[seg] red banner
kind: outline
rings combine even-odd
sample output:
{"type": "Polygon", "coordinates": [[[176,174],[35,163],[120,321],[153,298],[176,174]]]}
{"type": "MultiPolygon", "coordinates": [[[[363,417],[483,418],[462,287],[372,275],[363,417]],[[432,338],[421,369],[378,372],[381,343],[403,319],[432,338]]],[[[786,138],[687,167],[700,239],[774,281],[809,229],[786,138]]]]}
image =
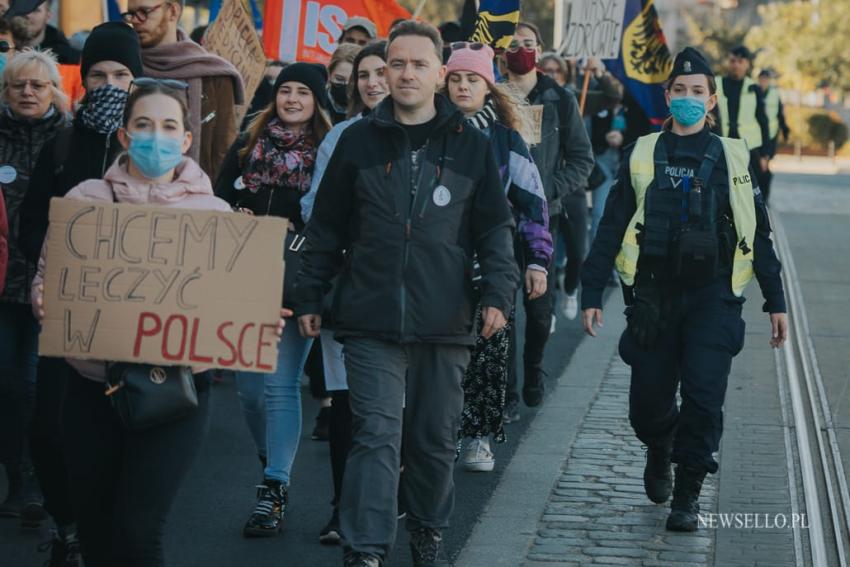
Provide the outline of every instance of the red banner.
{"type": "Polygon", "coordinates": [[[385,37],[395,19],[410,19],[410,13],[393,0],[265,0],[263,40],[266,56],[288,62],[297,61],[327,63],[336,47],[344,24],[348,18],[356,16],[366,17],[376,24],[380,36],[385,37]]]}

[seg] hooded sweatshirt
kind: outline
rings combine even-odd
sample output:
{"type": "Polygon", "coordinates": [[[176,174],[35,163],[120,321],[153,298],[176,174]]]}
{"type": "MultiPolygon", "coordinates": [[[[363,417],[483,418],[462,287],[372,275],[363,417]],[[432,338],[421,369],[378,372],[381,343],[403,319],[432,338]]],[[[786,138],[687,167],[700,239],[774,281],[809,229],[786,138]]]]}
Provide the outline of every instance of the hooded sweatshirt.
{"type": "MultiPolygon", "coordinates": [[[[64,197],[71,199],[86,201],[102,201],[141,205],[146,204],[159,207],[217,211],[231,211],[230,206],[224,201],[214,196],[210,180],[197,163],[189,158],[185,158],[175,171],[176,177],[172,182],[160,183],[131,176],[127,170],[127,158],[122,156],[106,173],[102,180],[88,180],[76,186],[64,197]]],[[[106,374],[106,363],[88,360],[68,359],[68,363],[82,375],[95,381],[105,382],[106,374]]],[[[38,294],[38,286],[43,283],[45,264],[46,245],[42,251],[32,289],[33,305],[38,294]]]]}

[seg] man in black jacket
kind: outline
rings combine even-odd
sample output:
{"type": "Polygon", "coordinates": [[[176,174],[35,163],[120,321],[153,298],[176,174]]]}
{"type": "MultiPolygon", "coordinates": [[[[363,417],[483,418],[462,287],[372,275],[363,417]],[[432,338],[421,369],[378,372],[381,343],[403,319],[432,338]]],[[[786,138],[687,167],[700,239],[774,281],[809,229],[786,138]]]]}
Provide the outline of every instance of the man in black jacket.
{"type": "Polygon", "coordinates": [[[441,530],[447,527],[453,504],[453,468],[456,438],[463,402],[461,383],[473,342],[474,307],[479,300],[484,310],[483,336],[488,337],[503,327],[520,279],[513,253],[513,223],[488,139],[473,128],[464,127],[461,113],[435,90],[446,74],[441,62],[442,42],[435,27],[409,20],[395,27],[389,39],[387,63],[391,96],[364,119],[344,131],[324,175],[306,237],[296,288],[296,310],[303,335],[319,336],[323,299],[335,274],[342,268],[333,308],[336,337],[343,342],[354,424],[353,445],[347,463],[340,514],[347,565],[379,566],[394,542],[402,428],[405,440],[403,495],[406,503],[414,566],[440,565],[441,530]],[[472,261],[476,253],[484,275],[478,295],[472,287],[472,261]]]}
{"type": "MultiPolygon", "coordinates": [[[[548,203],[553,241],[557,242],[557,229],[561,215],[574,211],[570,218],[583,216],[586,225],[586,188],[594,160],[591,146],[575,96],[546,75],[536,70],[536,63],[542,51],[542,41],[539,30],[532,23],[520,22],[510,46],[504,54],[509,82],[523,94],[532,108],[538,109],[540,139],[531,144],[531,153],[540,173],[548,203]]],[[[523,363],[524,371],[523,396],[526,405],[533,407],[541,404],[544,394],[544,385],[542,365],[545,347],[549,337],[555,302],[555,265],[549,267],[549,283],[546,294],[534,300],[523,300],[527,318],[523,363]]],[[[516,409],[518,400],[516,366],[511,356],[504,420],[509,422],[520,419],[516,409]]],[[[515,339],[512,339],[511,353],[515,353],[515,339]]]]}
{"type": "Polygon", "coordinates": [[[72,47],[62,32],[48,23],[52,15],[52,5],[54,0],[13,0],[4,17],[10,21],[15,39],[17,48],[31,47],[44,50],[49,49],[56,55],[60,64],[74,65],[79,63],[80,57],[80,52],[72,47]]]}

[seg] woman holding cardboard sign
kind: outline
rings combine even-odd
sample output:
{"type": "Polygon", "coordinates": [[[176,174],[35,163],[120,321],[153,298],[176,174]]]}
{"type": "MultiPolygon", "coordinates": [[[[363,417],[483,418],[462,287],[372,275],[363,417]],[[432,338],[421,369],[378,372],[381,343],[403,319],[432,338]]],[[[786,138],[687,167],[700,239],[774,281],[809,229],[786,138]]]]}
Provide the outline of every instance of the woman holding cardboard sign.
{"type": "MultiPolygon", "coordinates": [[[[194,377],[198,406],[180,418],[143,429],[126,428],[103,389],[108,375],[104,362],[68,360],[72,367],[67,388],[62,422],[71,492],[74,496],[77,525],[83,559],[88,567],[111,567],[117,565],[163,565],[162,529],[178,489],[192,462],[208,426],[208,372],[197,372],[194,377]]],[[[227,203],[215,197],[209,179],[196,162],[184,156],[191,143],[183,85],[174,81],[136,79],[128,99],[118,140],[127,152],[106,173],[103,179],[83,182],[68,193],[67,198],[198,210],[229,211],[227,203]]],[[[42,281],[45,259],[43,254],[33,288],[33,304],[37,317],[44,318],[42,281]]],[[[282,334],[283,320],[277,333],[282,334]]]]}
{"type": "MultiPolygon", "coordinates": [[[[216,194],[228,201],[238,210],[250,214],[284,217],[290,220],[290,231],[286,241],[284,305],[289,306],[292,299],[292,285],[298,269],[299,250],[303,244],[300,200],[310,188],[318,146],[330,129],[326,97],[327,70],[318,64],[294,63],[283,69],[275,83],[275,100],[254,119],[247,131],[230,149],[221,170],[216,186],[216,194]]],[[[287,504],[290,475],[301,435],[301,413],[300,380],[313,340],[301,337],[296,326],[292,325],[285,332],[281,343],[277,372],[269,374],[237,373],[237,379],[244,412],[264,465],[264,481],[258,488],[256,505],[243,530],[245,537],[276,535],[282,527],[287,504]]]]}

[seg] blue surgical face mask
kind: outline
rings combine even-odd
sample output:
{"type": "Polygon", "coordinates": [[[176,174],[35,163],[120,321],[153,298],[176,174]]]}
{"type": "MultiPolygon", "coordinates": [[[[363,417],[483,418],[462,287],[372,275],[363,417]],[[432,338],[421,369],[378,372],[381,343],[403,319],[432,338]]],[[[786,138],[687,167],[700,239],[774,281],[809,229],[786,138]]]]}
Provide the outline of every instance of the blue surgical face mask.
{"type": "Polygon", "coordinates": [[[0,74],[1,76],[6,66],[8,59],[8,54],[6,53],[0,53],[0,74]]]}
{"type": "Polygon", "coordinates": [[[700,98],[688,96],[671,98],[670,110],[674,120],[683,126],[688,127],[696,124],[705,117],[706,113],[705,101],[700,98]]]}
{"type": "Polygon", "coordinates": [[[145,132],[137,132],[131,135],[131,142],[128,150],[129,156],[135,166],[148,178],[154,179],[161,177],[181,163],[183,158],[181,140],[161,134],[156,134],[145,132]]]}

